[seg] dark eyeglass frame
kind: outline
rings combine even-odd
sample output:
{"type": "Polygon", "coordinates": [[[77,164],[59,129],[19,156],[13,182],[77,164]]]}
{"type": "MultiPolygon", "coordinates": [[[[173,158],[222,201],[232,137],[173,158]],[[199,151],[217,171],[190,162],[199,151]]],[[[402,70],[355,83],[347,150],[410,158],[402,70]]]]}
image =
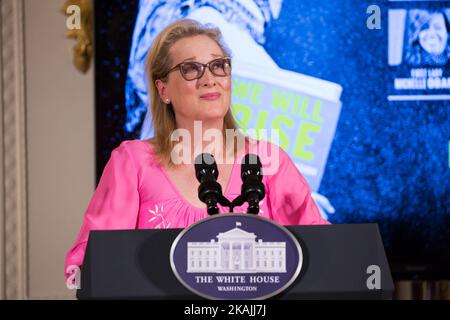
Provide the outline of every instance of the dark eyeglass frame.
{"type": "Polygon", "coordinates": [[[191,81],[199,79],[204,75],[206,69],[207,67],[214,76],[225,77],[229,76],[231,73],[231,57],[227,57],[223,57],[217,58],[205,64],[199,63],[201,62],[188,61],[184,61],[176,65],[168,71],[164,77],[164,78],[168,76],[168,74],[178,69],[179,69],[181,76],[187,81],[191,81]],[[186,64],[194,64],[198,66],[201,66],[202,70],[199,75],[195,78],[191,79],[187,79],[181,70],[181,67],[186,64]],[[223,75],[217,74],[211,69],[210,65],[219,60],[226,60],[228,63],[230,67],[230,74],[226,75],[223,75]]]}

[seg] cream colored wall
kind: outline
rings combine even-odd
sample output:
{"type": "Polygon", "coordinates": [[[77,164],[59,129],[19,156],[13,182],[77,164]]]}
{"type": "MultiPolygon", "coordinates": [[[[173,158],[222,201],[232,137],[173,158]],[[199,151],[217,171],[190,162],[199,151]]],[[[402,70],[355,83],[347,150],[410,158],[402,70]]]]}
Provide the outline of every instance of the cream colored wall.
{"type": "Polygon", "coordinates": [[[95,186],[94,127],[94,82],[92,66],[88,74],[82,74],[72,65],[72,51],[75,41],[66,39],[64,35],[66,19],[61,10],[65,0],[24,0],[24,9],[26,109],[28,192],[28,292],[29,298],[60,298],[73,297],[74,293],[65,287],[64,278],[64,256],[73,243],[80,226],[82,217],[95,186]]]}

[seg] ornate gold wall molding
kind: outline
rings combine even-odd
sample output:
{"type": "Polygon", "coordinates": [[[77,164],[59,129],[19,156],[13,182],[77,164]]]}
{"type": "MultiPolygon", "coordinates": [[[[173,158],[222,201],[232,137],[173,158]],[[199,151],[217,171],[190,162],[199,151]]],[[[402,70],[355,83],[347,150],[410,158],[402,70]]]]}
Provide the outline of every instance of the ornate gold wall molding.
{"type": "Polygon", "coordinates": [[[93,8],[93,4],[92,0],[67,0],[62,10],[65,15],[69,18],[68,22],[73,25],[71,26],[66,25],[66,37],[70,39],[75,39],[77,42],[73,49],[73,62],[76,68],[83,73],[86,73],[89,69],[91,64],[93,53],[93,31],[94,25],[93,8]],[[69,27],[74,27],[73,24],[77,18],[76,16],[79,12],[79,18],[80,26],[72,29],[69,27]],[[74,11],[70,10],[72,9],[77,9],[74,11]]]}
{"type": "Polygon", "coordinates": [[[0,72],[0,111],[2,118],[0,126],[1,132],[0,163],[1,167],[0,226],[0,298],[13,299],[23,299],[28,297],[28,284],[27,233],[26,178],[26,130],[24,63],[24,7],[23,0],[2,0],[0,26],[1,31],[0,42],[1,55],[0,72]]]}

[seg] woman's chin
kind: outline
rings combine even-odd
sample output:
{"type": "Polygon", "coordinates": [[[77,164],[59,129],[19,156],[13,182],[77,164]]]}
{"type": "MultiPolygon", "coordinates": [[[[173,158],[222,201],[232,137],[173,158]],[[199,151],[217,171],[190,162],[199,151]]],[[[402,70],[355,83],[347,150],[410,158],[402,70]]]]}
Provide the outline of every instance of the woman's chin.
{"type": "Polygon", "coordinates": [[[227,108],[223,108],[222,106],[206,106],[206,107],[202,109],[199,113],[199,115],[198,119],[200,120],[204,120],[223,119],[225,116],[228,110],[227,108]]]}

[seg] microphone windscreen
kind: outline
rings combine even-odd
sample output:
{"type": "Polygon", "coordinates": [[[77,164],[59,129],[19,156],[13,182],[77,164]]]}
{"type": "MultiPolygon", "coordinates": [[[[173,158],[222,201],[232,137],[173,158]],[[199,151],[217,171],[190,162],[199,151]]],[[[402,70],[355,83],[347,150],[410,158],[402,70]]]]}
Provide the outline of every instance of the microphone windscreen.
{"type": "Polygon", "coordinates": [[[242,161],[241,168],[241,177],[244,181],[247,176],[247,175],[252,174],[256,175],[262,179],[262,165],[259,157],[255,154],[246,154],[243,159],[242,161]]]}
{"type": "Polygon", "coordinates": [[[213,155],[208,153],[203,153],[198,155],[195,159],[195,171],[196,177],[201,183],[201,176],[207,172],[209,172],[214,175],[215,179],[219,178],[218,177],[218,169],[213,155]]]}

